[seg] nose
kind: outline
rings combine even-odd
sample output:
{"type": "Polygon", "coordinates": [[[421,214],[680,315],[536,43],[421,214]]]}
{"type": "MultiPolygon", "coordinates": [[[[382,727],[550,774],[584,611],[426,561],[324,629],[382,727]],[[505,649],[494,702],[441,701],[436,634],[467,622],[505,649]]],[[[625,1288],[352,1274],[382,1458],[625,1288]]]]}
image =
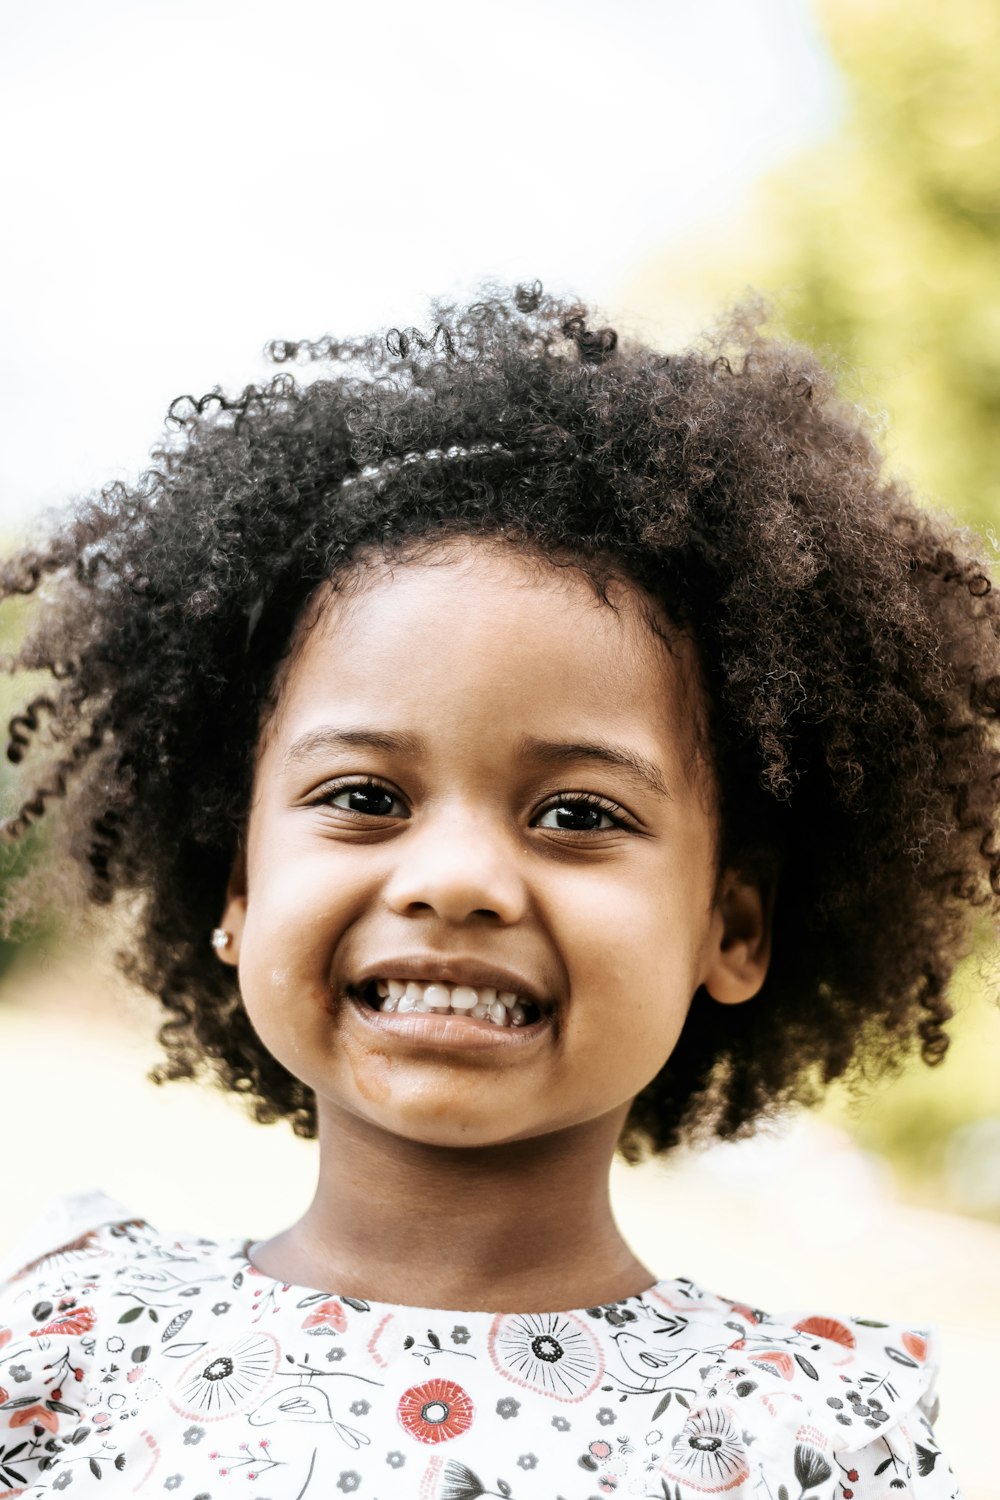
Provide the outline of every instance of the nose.
{"type": "Polygon", "coordinates": [[[404,837],[394,842],[398,858],[384,888],[385,901],[395,913],[408,916],[430,914],[455,925],[479,917],[504,925],[515,924],[525,913],[528,901],[527,887],[518,862],[519,845],[508,830],[497,827],[487,818],[456,808],[431,816],[427,815],[404,837]]]}

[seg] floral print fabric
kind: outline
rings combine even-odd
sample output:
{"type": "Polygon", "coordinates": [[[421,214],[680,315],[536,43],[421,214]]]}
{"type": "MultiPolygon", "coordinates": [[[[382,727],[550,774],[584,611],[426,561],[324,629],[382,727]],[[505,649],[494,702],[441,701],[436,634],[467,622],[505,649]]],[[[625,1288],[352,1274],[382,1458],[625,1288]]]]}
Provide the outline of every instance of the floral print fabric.
{"type": "Polygon", "coordinates": [[[168,1494],[179,1500],[340,1500],[585,1500],[612,1495],[658,1500],[879,1500],[898,1495],[954,1500],[958,1487],[932,1433],[934,1352],[927,1332],[869,1320],[799,1312],[775,1318],[675,1278],[618,1303],[568,1312],[491,1315],[394,1306],[282,1284],[252,1267],[246,1242],[164,1237],[143,1221],[124,1217],[84,1232],[21,1269],[0,1291],[0,1500],[5,1496],[168,1494]]]}

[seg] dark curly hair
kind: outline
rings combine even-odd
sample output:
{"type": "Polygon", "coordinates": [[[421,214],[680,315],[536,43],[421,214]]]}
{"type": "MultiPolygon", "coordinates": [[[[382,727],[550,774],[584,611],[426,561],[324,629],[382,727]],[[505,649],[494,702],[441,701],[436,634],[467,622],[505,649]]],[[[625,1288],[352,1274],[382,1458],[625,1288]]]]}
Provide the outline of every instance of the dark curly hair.
{"type": "Polygon", "coordinates": [[[832,378],[809,352],[760,337],[749,319],[695,350],[667,356],[589,325],[586,309],[544,296],[538,284],[459,308],[435,303],[436,328],[356,341],[272,344],[275,363],[315,363],[318,378],[297,381],[288,371],[231,399],[220,391],[172,404],[166,437],[136,485],[113,484],[71,511],[45,543],[9,559],[0,571],[0,597],[40,590],[43,606],[13,666],[50,672],[53,685],[11,720],[8,758],[49,754],[6,830],[15,837],[58,806],[61,847],[84,873],[90,902],[132,897],[137,929],[127,971],[167,1007],[159,1080],[193,1076],[208,1064],[223,1085],[246,1093],[259,1120],[288,1117],[299,1135],[315,1133],[314,1095],[265,1052],[244,1014],[232,969],[218,964],[208,944],[247,813],[254,757],[296,621],[318,586],[349,571],[366,552],[401,557],[446,535],[488,536],[582,569],[602,594],[611,574],[639,584],[696,644],[707,689],[709,747],[720,801],[720,868],[779,871],[773,962],[760,994],[741,1006],[721,1006],[699,991],[671,1059],[635,1101],[620,1145],[630,1160],[701,1130],[731,1137],[757,1117],[845,1073],[855,1056],[889,1064],[918,1042],[928,1063],[945,1054],[948,979],[975,937],[978,913],[995,917],[1000,904],[999,779],[1000,611],[976,540],[919,507],[883,471],[861,413],[838,400],[832,378]]]}

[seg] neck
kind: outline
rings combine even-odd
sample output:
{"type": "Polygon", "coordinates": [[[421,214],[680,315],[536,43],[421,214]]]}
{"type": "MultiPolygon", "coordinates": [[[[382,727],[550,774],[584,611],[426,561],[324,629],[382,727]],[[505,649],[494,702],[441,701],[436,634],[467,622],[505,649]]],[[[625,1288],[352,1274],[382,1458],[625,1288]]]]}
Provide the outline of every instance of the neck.
{"type": "Polygon", "coordinates": [[[646,1289],[655,1278],[631,1253],[615,1223],[609,1199],[609,1167],[621,1122],[617,1115],[535,1139],[482,1148],[440,1148],[400,1139],[344,1112],[325,1110],[320,1115],[320,1176],[314,1200],[297,1225],[254,1249],[253,1260],[262,1271],[279,1279],[376,1301],[472,1311],[545,1311],[607,1303],[646,1289]]]}

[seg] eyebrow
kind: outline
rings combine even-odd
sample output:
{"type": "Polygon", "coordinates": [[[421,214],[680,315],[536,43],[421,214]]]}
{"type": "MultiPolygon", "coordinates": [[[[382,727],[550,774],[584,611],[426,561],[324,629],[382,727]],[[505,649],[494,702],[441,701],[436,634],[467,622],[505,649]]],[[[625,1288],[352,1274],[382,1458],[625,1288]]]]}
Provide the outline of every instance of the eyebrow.
{"type": "Polygon", "coordinates": [[[332,726],[322,726],[307,732],[294,741],[283,757],[283,767],[287,769],[307,761],[314,756],[328,750],[347,747],[374,749],[416,756],[422,748],[422,743],[418,736],[402,733],[394,733],[365,728],[336,728],[332,726]]]}
{"type": "MultiPolygon", "coordinates": [[[[522,737],[517,748],[523,758],[551,766],[559,766],[582,761],[590,761],[614,767],[659,796],[669,798],[670,794],[655,763],[630,748],[602,741],[561,742],[522,737]]],[[[336,728],[332,726],[321,726],[297,738],[285,753],[283,765],[286,770],[330,749],[347,748],[375,749],[390,753],[418,756],[424,747],[418,735],[365,728],[336,728]]]]}
{"type": "Polygon", "coordinates": [[[669,793],[659,769],[655,763],[630,748],[601,741],[573,742],[544,741],[525,737],[520,741],[519,748],[524,756],[542,763],[555,766],[588,760],[613,767],[628,774],[633,779],[660,796],[669,798],[669,793]]]}

